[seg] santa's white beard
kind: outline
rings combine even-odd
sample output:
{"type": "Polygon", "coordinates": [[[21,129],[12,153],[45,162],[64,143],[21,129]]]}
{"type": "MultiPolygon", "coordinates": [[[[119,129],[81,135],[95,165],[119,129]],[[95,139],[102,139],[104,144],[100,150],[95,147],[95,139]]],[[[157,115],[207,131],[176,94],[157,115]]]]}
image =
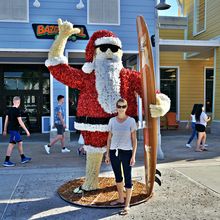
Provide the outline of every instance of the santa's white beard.
{"type": "Polygon", "coordinates": [[[96,88],[98,95],[98,101],[101,106],[106,113],[110,113],[111,114],[116,112],[116,103],[121,96],[120,93],[120,89],[121,85],[120,80],[120,72],[123,67],[122,62],[120,59],[119,61],[115,59],[111,60],[103,59],[96,59],[94,62],[95,66],[96,84],[96,88]]]}

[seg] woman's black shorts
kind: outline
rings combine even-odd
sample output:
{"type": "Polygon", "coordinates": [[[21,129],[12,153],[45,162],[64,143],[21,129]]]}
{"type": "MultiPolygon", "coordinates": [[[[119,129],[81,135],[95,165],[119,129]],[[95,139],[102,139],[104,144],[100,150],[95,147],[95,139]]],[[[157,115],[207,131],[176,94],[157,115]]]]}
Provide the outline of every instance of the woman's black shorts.
{"type": "Polygon", "coordinates": [[[204,125],[200,124],[196,124],[196,131],[199,132],[205,132],[206,127],[204,125]]]}

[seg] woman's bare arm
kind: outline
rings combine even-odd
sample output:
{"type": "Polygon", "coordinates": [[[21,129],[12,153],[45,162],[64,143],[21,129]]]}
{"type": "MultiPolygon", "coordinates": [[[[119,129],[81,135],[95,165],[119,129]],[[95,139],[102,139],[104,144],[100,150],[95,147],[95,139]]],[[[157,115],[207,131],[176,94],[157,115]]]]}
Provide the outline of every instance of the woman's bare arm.
{"type": "Polygon", "coordinates": [[[105,160],[106,164],[109,164],[110,162],[109,154],[111,142],[112,134],[111,132],[108,133],[107,144],[107,150],[106,154],[105,158],[106,156],[105,160]]]}

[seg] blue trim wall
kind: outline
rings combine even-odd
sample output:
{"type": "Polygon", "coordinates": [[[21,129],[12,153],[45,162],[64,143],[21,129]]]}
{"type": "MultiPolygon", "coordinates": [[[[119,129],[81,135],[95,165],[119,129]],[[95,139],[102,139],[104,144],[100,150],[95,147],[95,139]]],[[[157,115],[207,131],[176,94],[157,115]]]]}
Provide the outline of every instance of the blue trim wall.
{"type": "Polygon", "coordinates": [[[0,117],[0,134],[2,134],[4,128],[2,127],[4,126],[2,121],[2,117],[0,117]]]}
{"type": "MultiPolygon", "coordinates": [[[[154,12],[155,0],[140,0],[136,1],[132,0],[120,0],[120,26],[115,26],[91,25],[87,25],[87,1],[84,0],[85,8],[78,10],[76,8],[76,4],[80,1],[66,0],[40,0],[41,5],[39,9],[33,6],[33,1],[30,1],[29,8],[29,12],[30,16],[29,23],[0,22],[0,48],[34,49],[49,49],[52,43],[52,40],[40,39],[36,39],[32,27],[32,23],[51,23],[55,24],[59,17],[65,20],[67,20],[75,24],[79,24],[86,25],[90,37],[94,31],[101,29],[107,29],[116,33],[123,43],[123,50],[132,50],[137,51],[136,17],[138,15],[144,15],[146,21],[148,25],[151,34],[154,34],[155,17],[154,12]]],[[[87,41],[77,41],[76,43],[69,42],[66,48],[69,49],[85,49],[87,41]]]]}

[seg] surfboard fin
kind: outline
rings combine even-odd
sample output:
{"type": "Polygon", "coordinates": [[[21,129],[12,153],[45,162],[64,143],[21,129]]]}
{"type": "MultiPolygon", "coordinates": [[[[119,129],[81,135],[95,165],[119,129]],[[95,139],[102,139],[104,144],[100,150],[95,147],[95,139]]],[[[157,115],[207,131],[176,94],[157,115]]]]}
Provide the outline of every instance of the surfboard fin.
{"type": "Polygon", "coordinates": [[[160,186],[161,186],[161,182],[159,178],[156,176],[155,177],[155,182],[160,186]]]}
{"type": "Polygon", "coordinates": [[[158,174],[161,178],[161,173],[157,168],[156,170],[156,174],[158,174]]]}

